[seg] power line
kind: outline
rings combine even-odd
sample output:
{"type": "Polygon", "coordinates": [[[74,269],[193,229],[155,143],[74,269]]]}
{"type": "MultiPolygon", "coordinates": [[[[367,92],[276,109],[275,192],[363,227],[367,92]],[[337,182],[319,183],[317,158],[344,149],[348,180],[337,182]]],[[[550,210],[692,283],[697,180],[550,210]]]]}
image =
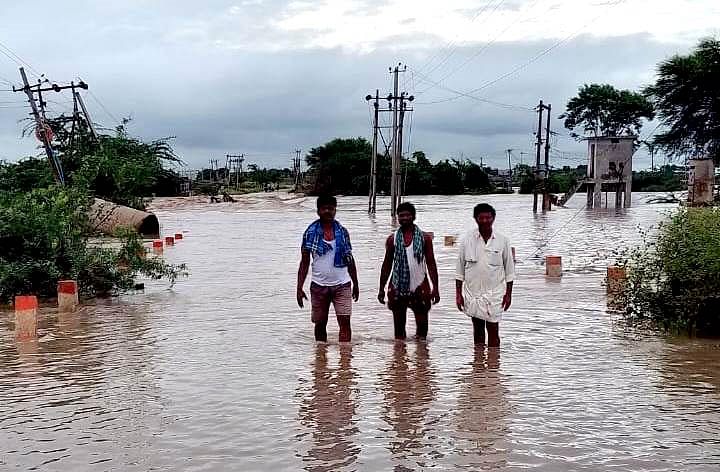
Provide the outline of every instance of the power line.
{"type": "Polygon", "coordinates": [[[609,11],[610,8],[618,5],[627,0],[615,0],[615,1],[606,5],[602,13],[601,13],[585,24],[574,32],[550,46],[523,63],[497,78],[487,82],[481,86],[467,92],[472,94],[491,86],[498,82],[507,78],[524,69],[559,47],[577,36],[586,30],[587,26],[594,22],[609,11]]]}
{"type": "Polygon", "coordinates": [[[92,91],[88,90],[87,90],[90,95],[95,101],[111,119],[119,125],[121,124],[121,121],[116,118],[100,100],[92,91]]]}
{"type": "MultiPolygon", "coordinates": [[[[441,83],[449,77],[457,72],[478,57],[489,48],[512,27],[521,22],[529,21],[524,18],[521,20],[517,20],[513,21],[504,29],[487,43],[480,48],[481,49],[472,55],[461,64],[441,77],[437,82],[441,83]]],[[[536,0],[528,8],[530,11],[540,0],[536,0]]],[[[424,93],[433,87],[429,87],[417,94],[418,95],[424,93]]],[[[543,14],[539,14],[532,18],[533,19],[539,18],[543,14]]]]}
{"type": "Polygon", "coordinates": [[[37,71],[34,67],[24,60],[7,46],[0,42],[0,53],[1,53],[20,66],[24,65],[34,74],[39,78],[43,75],[37,71]]]}
{"type": "MultiPolygon", "coordinates": [[[[443,66],[458,49],[457,43],[449,52],[444,59],[431,69],[425,73],[428,75],[432,73],[439,68],[443,66]]],[[[493,9],[488,16],[484,17],[486,19],[493,15],[498,9],[506,0],[499,0],[495,5],[493,9]]],[[[480,12],[475,15],[471,21],[473,22],[483,13],[489,8],[492,3],[492,0],[485,5],[480,12]]],[[[466,43],[468,41],[462,41],[460,44],[466,43]]]]}
{"type": "Polygon", "coordinates": [[[497,106],[504,108],[527,112],[534,112],[534,108],[500,102],[481,97],[476,96],[469,93],[459,91],[446,86],[430,79],[416,71],[415,71],[422,79],[437,86],[437,87],[457,95],[454,97],[428,102],[418,102],[418,104],[433,104],[445,102],[453,100],[457,98],[464,97],[485,103],[497,106]]]}

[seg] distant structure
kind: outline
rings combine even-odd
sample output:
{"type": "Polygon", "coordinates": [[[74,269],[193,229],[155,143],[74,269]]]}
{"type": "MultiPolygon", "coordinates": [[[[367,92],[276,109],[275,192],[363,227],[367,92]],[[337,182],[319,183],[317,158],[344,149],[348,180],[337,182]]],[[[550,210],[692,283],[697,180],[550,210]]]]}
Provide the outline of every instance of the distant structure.
{"type": "Polygon", "coordinates": [[[637,136],[617,136],[613,137],[587,137],[588,147],[588,161],[587,176],[585,180],[587,191],[587,208],[599,208],[603,206],[603,191],[605,195],[605,207],[608,207],[608,193],[612,191],[615,195],[615,208],[631,207],[632,162],[637,136]]]}
{"type": "Polygon", "coordinates": [[[689,160],[688,191],[688,206],[702,206],[712,204],[713,198],[715,175],[715,170],[714,163],[712,158],[698,158],[689,160]]]}

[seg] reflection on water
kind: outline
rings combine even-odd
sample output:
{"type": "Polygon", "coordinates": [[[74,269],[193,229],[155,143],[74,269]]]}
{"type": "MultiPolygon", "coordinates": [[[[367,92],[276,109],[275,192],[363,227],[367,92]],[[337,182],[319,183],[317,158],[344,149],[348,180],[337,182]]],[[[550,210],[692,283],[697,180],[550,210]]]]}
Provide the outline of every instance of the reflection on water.
{"type": "Polygon", "coordinates": [[[355,376],[352,364],[352,346],[343,344],[338,348],[339,356],[336,367],[328,367],[328,346],[323,343],[317,346],[312,371],[312,383],[311,392],[303,401],[300,410],[300,421],[303,426],[310,428],[312,446],[303,458],[306,470],[314,472],[348,470],[356,460],[360,449],[353,441],[358,429],[355,423],[356,406],[354,400],[355,376]]]}
{"type": "Polygon", "coordinates": [[[15,343],[11,313],[0,313],[0,470],[245,471],[525,470],[552,471],[598,470],[715,471],[720,465],[720,351],[715,341],[668,339],[626,328],[607,310],[603,276],[613,251],[641,239],[636,227],[655,224],[669,205],[642,205],[642,195],[634,194],[633,207],[623,211],[581,209],[583,198],[571,202],[575,207],[532,216],[532,197],[517,195],[413,197],[421,228],[434,232],[442,301],[431,310],[429,342],[394,344],[391,315],[374,297],[386,237],[394,229],[387,215],[388,198],[379,199],[379,215],[368,218],[365,198],[339,198],[338,218],[350,231],[358,266],[361,294],[353,309],[353,345],[338,346],[336,325],[329,325],[329,346],[315,346],[308,309],[298,309],[294,296],[300,236],[315,216],[314,199],[288,195],[242,196],[236,204],[187,203],[181,199],[158,200],[155,208],[166,233],[185,231],[186,237],[163,253],[166,261],[188,263],[193,275],[170,289],[163,283],[146,282],[146,292],[89,305],[71,316],[44,308],[36,342],[15,343]],[[509,236],[519,258],[513,305],[501,324],[503,345],[500,351],[474,351],[471,323],[454,306],[454,265],[457,248],[443,246],[443,235],[458,235],[472,226],[472,207],[485,200],[497,208],[496,228],[509,236]],[[547,280],[542,263],[548,253],[563,256],[563,278],[547,280]]]}
{"type": "Polygon", "coordinates": [[[461,378],[461,389],[455,413],[458,460],[455,465],[459,469],[479,470],[483,468],[499,471],[507,465],[507,454],[508,442],[506,438],[508,433],[507,418],[510,412],[506,389],[502,382],[500,370],[500,350],[475,347],[471,370],[461,378]]]}
{"type": "Polygon", "coordinates": [[[392,357],[381,377],[380,383],[385,397],[383,418],[392,428],[394,435],[388,445],[396,471],[415,470],[426,465],[427,458],[425,449],[429,443],[426,437],[428,432],[425,423],[425,416],[435,397],[435,389],[434,375],[430,361],[428,344],[424,342],[415,343],[412,358],[408,354],[408,344],[399,341],[394,343],[392,357]]]}

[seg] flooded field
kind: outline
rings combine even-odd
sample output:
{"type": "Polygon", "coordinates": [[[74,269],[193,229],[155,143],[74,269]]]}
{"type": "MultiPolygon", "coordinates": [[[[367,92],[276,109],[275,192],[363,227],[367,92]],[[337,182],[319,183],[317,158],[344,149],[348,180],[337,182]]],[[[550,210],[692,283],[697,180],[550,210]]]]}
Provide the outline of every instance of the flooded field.
{"type": "Polygon", "coordinates": [[[627,329],[606,311],[603,275],[614,250],[640,240],[638,229],[655,224],[672,205],[647,205],[636,193],[633,207],[618,214],[613,210],[583,211],[581,195],[571,202],[575,207],[533,217],[531,197],[515,195],[410,198],[418,207],[418,226],[435,233],[442,301],[431,312],[428,344],[393,342],[391,314],[375,300],[384,238],[393,229],[382,199],[377,218],[368,218],[365,198],[340,198],[337,217],[350,231],[359,268],[361,298],[354,306],[352,345],[338,346],[336,325],[329,323],[329,346],[315,346],[308,308],[297,308],[294,291],[301,233],[314,217],[314,199],[268,196],[244,196],[235,204],[180,203],[179,199],[155,201],[154,206],[167,234],[185,230],[185,239],[164,251],[166,260],[187,263],[193,274],[169,290],[164,283],[151,283],[145,292],[88,304],[75,314],[65,316],[44,308],[39,342],[15,343],[11,312],[0,315],[0,470],[82,471],[217,470],[268,471],[565,470],[718,470],[720,466],[720,342],[664,338],[627,329]],[[470,321],[454,307],[454,248],[442,246],[442,235],[458,234],[472,226],[472,205],[487,200],[499,210],[495,228],[511,237],[519,258],[513,305],[501,325],[503,344],[498,354],[474,351],[470,321]],[[565,272],[560,281],[544,278],[544,254],[562,255],[565,272]]]}

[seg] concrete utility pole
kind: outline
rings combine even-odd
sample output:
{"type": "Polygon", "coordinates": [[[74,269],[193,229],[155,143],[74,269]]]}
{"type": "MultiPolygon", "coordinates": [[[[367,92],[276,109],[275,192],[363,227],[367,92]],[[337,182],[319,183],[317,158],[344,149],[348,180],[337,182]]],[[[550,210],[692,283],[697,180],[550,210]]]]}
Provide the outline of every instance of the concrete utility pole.
{"type": "Polygon", "coordinates": [[[398,197],[397,175],[399,172],[398,147],[397,134],[398,112],[398,93],[399,65],[394,68],[392,72],[393,76],[393,92],[391,106],[393,111],[392,124],[393,133],[391,142],[392,146],[391,173],[391,216],[395,217],[399,198],[398,197]]]}
{"type": "Polygon", "coordinates": [[[91,133],[94,139],[98,139],[98,136],[93,123],[88,112],[83,100],[79,92],[73,91],[74,95],[82,110],[91,133]]]}
{"type": "Polygon", "coordinates": [[[401,199],[402,189],[403,127],[405,111],[414,111],[405,103],[413,101],[414,97],[404,92],[399,94],[399,73],[407,70],[406,66],[401,69],[401,64],[389,69],[393,77],[393,93],[387,96],[388,108],[384,109],[379,108],[379,93],[377,89],[375,96],[369,95],[365,97],[367,101],[375,99],[374,106],[373,137],[373,154],[371,158],[371,168],[368,210],[371,214],[375,212],[377,191],[377,138],[381,128],[378,123],[379,112],[392,112],[392,135],[390,140],[391,176],[390,186],[391,190],[391,216],[395,217],[396,209],[401,199]]]}
{"type": "Polygon", "coordinates": [[[508,162],[508,174],[510,178],[512,178],[512,174],[511,155],[513,149],[508,149],[506,150],[508,162]]]}
{"type": "Polygon", "coordinates": [[[229,163],[228,175],[225,177],[229,184],[232,180],[232,169],[235,168],[235,189],[239,188],[240,175],[242,172],[242,165],[244,161],[244,154],[226,154],[226,162],[229,163]]]}
{"type": "MultiPolygon", "coordinates": [[[[372,143],[371,166],[369,190],[368,214],[375,214],[376,210],[377,186],[377,156],[379,116],[379,91],[377,88],[374,99],[373,106],[374,111],[373,116],[373,136],[372,143]]],[[[368,95],[367,97],[373,98],[368,95]]]]}
{"type": "Polygon", "coordinates": [[[551,106],[549,103],[546,107],[547,113],[546,124],[545,147],[545,178],[543,184],[543,200],[542,207],[543,211],[551,211],[551,204],[547,181],[549,177],[550,168],[549,163],[550,139],[551,134],[550,133],[551,106]]]}
{"type": "Polygon", "coordinates": [[[536,156],[535,183],[533,191],[533,212],[537,214],[538,200],[538,193],[542,190],[543,197],[542,206],[542,210],[546,211],[550,209],[550,198],[547,189],[547,180],[549,173],[549,148],[551,109],[551,105],[545,105],[541,99],[537,108],[538,114],[538,123],[536,145],[536,156]],[[543,121],[543,111],[548,110],[547,118],[545,142],[545,155],[544,164],[541,164],[541,152],[543,141],[542,129],[543,121]]]}
{"type": "Polygon", "coordinates": [[[293,159],[293,165],[294,187],[294,192],[297,192],[300,187],[301,181],[301,150],[296,148],[295,152],[295,156],[293,159]]]}
{"type": "Polygon", "coordinates": [[[544,108],[543,101],[540,100],[538,108],[538,124],[536,144],[536,156],[535,179],[533,190],[533,213],[537,213],[538,199],[538,187],[541,180],[541,172],[540,168],[541,162],[542,129],[542,117],[544,108]]]}
{"type": "MultiPolygon", "coordinates": [[[[64,185],[64,177],[61,166],[55,155],[51,145],[51,132],[41,115],[34,97],[33,90],[29,84],[24,68],[20,66],[19,70],[23,83],[23,89],[16,89],[13,87],[14,92],[23,91],[27,96],[36,125],[36,137],[41,141],[57,182],[64,185]]],[[[37,87],[37,92],[41,94],[41,87],[39,83],[37,87]]],[[[49,90],[53,90],[51,87],[49,90]]]]}

